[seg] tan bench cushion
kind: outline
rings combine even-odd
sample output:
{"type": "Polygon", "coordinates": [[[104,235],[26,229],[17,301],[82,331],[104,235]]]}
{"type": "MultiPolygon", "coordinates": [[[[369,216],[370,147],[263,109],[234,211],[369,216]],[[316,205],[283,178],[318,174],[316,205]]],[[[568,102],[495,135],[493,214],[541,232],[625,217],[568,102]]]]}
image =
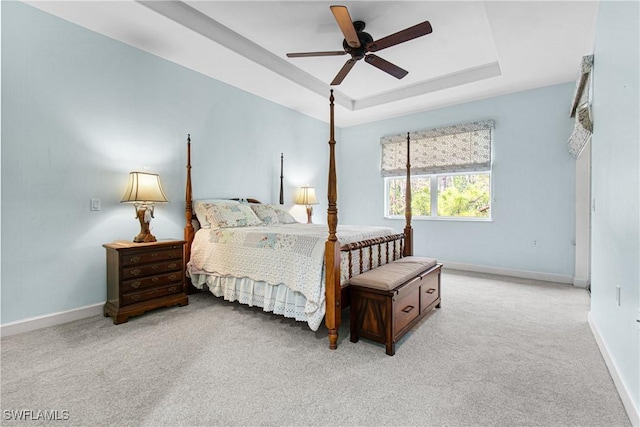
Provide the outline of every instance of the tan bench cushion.
{"type": "Polygon", "coordinates": [[[415,277],[421,272],[426,270],[436,265],[438,260],[428,258],[411,256],[402,258],[365,272],[352,278],[349,284],[383,290],[392,290],[404,283],[415,277]]]}

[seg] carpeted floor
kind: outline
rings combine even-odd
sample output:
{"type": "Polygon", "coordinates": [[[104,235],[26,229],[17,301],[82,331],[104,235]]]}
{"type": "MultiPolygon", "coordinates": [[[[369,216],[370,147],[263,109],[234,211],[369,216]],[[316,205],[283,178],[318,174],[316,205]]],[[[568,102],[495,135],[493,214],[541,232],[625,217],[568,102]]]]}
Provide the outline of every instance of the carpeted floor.
{"type": "Polygon", "coordinates": [[[156,310],[117,326],[102,315],[2,339],[1,358],[2,425],[47,425],[43,420],[13,421],[13,414],[30,410],[33,419],[42,410],[64,419],[47,424],[87,426],[313,425],[530,426],[626,426],[630,423],[587,323],[589,296],[584,290],[565,285],[485,275],[445,271],[442,282],[442,308],[433,312],[400,342],[393,357],[385,355],[384,346],[364,340],[354,345],[348,338],[348,309],[344,312],[338,351],[327,350],[326,328],[313,332],[304,324],[216,298],[207,293],[192,295],[188,306],[156,310]]]}

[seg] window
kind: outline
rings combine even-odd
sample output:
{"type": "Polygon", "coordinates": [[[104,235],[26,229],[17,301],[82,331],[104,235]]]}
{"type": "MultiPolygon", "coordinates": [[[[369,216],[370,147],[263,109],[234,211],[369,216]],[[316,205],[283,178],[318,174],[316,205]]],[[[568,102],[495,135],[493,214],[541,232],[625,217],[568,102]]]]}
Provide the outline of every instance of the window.
{"type": "MultiPolygon", "coordinates": [[[[412,193],[412,216],[431,216],[431,181],[429,177],[411,177],[412,193]]],[[[390,178],[386,178],[387,200],[387,205],[386,216],[404,216],[405,210],[406,177],[394,177],[390,178]]]]}
{"type": "Polygon", "coordinates": [[[385,217],[404,217],[406,182],[406,155],[407,140],[409,136],[410,148],[412,204],[412,216],[419,218],[464,218],[489,219],[491,215],[491,149],[493,121],[485,121],[416,132],[408,134],[389,136],[381,139],[382,149],[382,174],[385,178],[385,217]]]}
{"type": "MultiPolygon", "coordinates": [[[[487,173],[474,173],[451,175],[411,176],[412,189],[412,217],[421,217],[472,218],[490,218],[491,174],[487,173]],[[436,195],[435,199],[431,197],[432,193],[436,195]],[[431,212],[438,212],[432,216],[431,212]]],[[[385,179],[386,195],[386,217],[405,216],[405,199],[406,177],[390,177],[385,179]]]]}

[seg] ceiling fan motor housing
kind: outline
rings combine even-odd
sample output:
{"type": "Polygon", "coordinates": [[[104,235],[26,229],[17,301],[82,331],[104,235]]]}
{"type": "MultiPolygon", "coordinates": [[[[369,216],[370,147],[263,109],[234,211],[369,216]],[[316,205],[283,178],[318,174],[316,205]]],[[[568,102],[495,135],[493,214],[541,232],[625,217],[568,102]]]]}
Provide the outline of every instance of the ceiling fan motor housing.
{"type": "Polygon", "coordinates": [[[357,34],[360,44],[360,46],[356,48],[352,47],[348,44],[346,39],[343,40],[343,47],[345,51],[351,55],[353,59],[358,60],[364,58],[367,51],[367,45],[373,42],[373,38],[370,34],[363,31],[365,27],[365,23],[362,21],[354,21],[353,24],[357,34]]]}

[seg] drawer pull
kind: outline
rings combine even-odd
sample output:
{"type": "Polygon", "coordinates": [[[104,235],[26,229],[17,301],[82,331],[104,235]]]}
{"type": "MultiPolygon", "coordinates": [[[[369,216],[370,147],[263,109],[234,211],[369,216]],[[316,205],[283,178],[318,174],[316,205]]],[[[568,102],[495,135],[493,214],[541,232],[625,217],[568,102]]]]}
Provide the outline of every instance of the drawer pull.
{"type": "Polygon", "coordinates": [[[135,301],[139,300],[141,296],[138,294],[133,294],[135,295],[131,295],[131,299],[134,301],[135,301]]]}
{"type": "Polygon", "coordinates": [[[431,288],[427,290],[426,293],[430,294],[434,293],[436,289],[435,288],[431,288]]]}
{"type": "Polygon", "coordinates": [[[132,276],[136,276],[140,274],[141,273],[141,269],[134,269],[130,271],[132,276]]]}
{"type": "Polygon", "coordinates": [[[407,313],[408,313],[414,309],[415,307],[411,305],[406,306],[404,309],[403,309],[400,311],[407,313]]]}
{"type": "Polygon", "coordinates": [[[172,263],[168,265],[170,267],[168,268],[173,268],[177,267],[177,263],[172,263]]]}
{"type": "Polygon", "coordinates": [[[171,274],[170,276],[169,274],[169,279],[172,280],[172,281],[177,279],[179,277],[175,274],[171,274]]]}
{"type": "Polygon", "coordinates": [[[136,263],[140,261],[140,257],[138,256],[134,256],[130,257],[130,262],[132,263],[136,263]]]}
{"type": "Polygon", "coordinates": [[[152,282],[156,282],[160,279],[157,277],[155,277],[151,279],[152,282]]]}
{"type": "Polygon", "coordinates": [[[141,283],[140,281],[134,281],[136,282],[131,282],[131,286],[134,288],[136,288],[140,287],[141,283]]]}
{"type": "Polygon", "coordinates": [[[152,270],[157,270],[159,267],[157,265],[153,265],[155,266],[152,266],[152,270]]]}
{"type": "Polygon", "coordinates": [[[168,292],[174,292],[178,289],[176,288],[178,287],[174,286],[172,288],[171,286],[168,290],[170,291],[168,292]]]}
{"type": "Polygon", "coordinates": [[[158,253],[153,253],[152,252],[151,257],[157,257],[158,255],[158,253]]]}

